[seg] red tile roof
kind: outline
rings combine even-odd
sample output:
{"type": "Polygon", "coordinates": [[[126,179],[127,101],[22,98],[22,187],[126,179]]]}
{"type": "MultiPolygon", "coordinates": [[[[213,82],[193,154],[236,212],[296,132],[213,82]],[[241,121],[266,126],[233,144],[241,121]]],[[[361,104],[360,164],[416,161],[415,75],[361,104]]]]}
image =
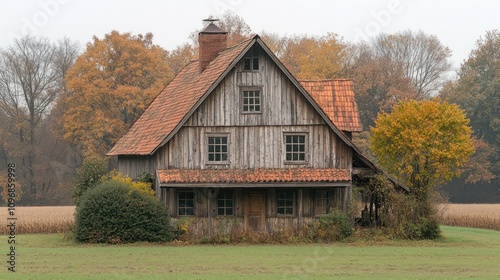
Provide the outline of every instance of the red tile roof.
{"type": "Polygon", "coordinates": [[[243,51],[254,39],[249,39],[227,49],[211,62],[207,68],[200,74],[198,61],[194,61],[187,65],[167,86],[154,100],[126,134],[125,134],[106,155],[148,155],[153,153],[162,143],[177,127],[188,113],[217,80],[229,67],[229,66],[243,51]]]}
{"type": "MultiPolygon", "coordinates": [[[[242,56],[244,51],[260,39],[256,36],[232,47],[228,48],[215,58],[203,72],[199,73],[199,61],[193,61],[184,68],[160,93],[130,129],[115,145],[107,155],[148,155],[152,154],[171,137],[196,108],[199,103],[230,69],[230,65],[237,62],[237,58],[242,56]]],[[[354,101],[353,85],[351,80],[328,80],[324,81],[300,81],[303,88],[311,95],[313,99],[321,108],[327,116],[340,130],[349,131],[361,131],[356,103],[354,101]]]]}
{"type": "Polygon", "coordinates": [[[160,184],[187,183],[261,183],[284,182],[338,182],[351,180],[349,170],[345,169],[322,169],[300,168],[292,169],[261,169],[249,170],[227,169],[212,170],[202,169],[178,169],[158,170],[157,174],[160,184]]]}
{"type": "Polygon", "coordinates": [[[344,131],[357,132],[362,131],[357,105],[355,101],[353,86],[353,81],[346,79],[338,79],[334,80],[323,80],[319,81],[303,80],[299,81],[306,91],[312,96],[315,101],[329,118],[340,130],[344,131]]]}

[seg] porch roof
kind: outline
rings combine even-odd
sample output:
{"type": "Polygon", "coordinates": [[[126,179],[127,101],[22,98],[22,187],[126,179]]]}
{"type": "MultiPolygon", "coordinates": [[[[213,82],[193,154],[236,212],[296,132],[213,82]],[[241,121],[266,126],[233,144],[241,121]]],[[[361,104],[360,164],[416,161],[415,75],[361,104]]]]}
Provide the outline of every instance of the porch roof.
{"type": "Polygon", "coordinates": [[[351,182],[351,177],[348,169],[331,169],[294,168],[292,169],[248,169],[244,170],[234,169],[175,169],[157,170],[157,175],[160,185],[165,184],[194,183],[193,184],[205,183],[208,184],[233,184],[262,183],[274,183],[278,182],[289,183],[324,183],[351,182]]]}

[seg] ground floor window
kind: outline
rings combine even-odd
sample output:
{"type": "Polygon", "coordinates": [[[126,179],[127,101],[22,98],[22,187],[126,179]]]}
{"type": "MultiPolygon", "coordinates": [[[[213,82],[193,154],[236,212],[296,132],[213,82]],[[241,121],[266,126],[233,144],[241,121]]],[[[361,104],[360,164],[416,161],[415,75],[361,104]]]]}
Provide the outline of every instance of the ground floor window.
{"type": "Polygon", "coordinates": [[[234,212],[233,210],[234,208],[234,191],[230,189],[222,189],[224,190],[220,190],[217,199],[217,212],[219,216],[232,216],[234,212]]]}
{"type": "Polygon", "coordinates": [[[277,214],[286,215],[293,215],[294,213],[294,192],[291,190],[278,190],[276,191],[277,203],[277,214]]]}
{"type": "Polygon", "coordinates": [[[331,212],[333,203],[333,198],[332,191],[330,190],[316,190],[314,196],[314,210],[316,215],[328,214],[331,212]]]}
{"type": "Polygon", "coordinates": [[[190,216],[194,215],[194,192],[192,191],[178,191],[177,195],[178,209],[178,215],[181,216],[190,216]]]}

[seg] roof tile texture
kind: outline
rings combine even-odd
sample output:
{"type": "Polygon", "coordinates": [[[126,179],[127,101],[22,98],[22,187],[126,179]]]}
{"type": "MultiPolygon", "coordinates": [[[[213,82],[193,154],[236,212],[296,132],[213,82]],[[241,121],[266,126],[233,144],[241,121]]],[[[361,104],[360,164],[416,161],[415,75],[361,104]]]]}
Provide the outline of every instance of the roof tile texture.
{"type": "Polygon", "coordinates": [[[198,61],[193,61],[180,72],[154,100],[126,134],[118,141],[107,155],[149,155],[155,150],[176,127],[193,107],[236,58],[253,40],[249,39],[224,51],[212,61],[204,71],[200,74],[198,61]]]}
{"type": "Polygon", "coordinates": [[[346,79],[338,79],[334,80],[325,80],[317,81],[303,80],[299,81],[304,88],[313,98],[317,104],[321,107],[324,112],[339,129],[343,131],[357,132],[362,131],[357,105],[355,101],[353,81],[346,79]]]}
{"type": "Polygon", "coordinates": [[[350,172],[346,169],[322,169],[300,168],[292,169],[259,169],[251,170],[221,169],[217,170],[211,169],[179,169],[157,170],[158,178],[161,184],[184,183],[262,183],[285,182],[331,182],[350,181],[350,172]]]}

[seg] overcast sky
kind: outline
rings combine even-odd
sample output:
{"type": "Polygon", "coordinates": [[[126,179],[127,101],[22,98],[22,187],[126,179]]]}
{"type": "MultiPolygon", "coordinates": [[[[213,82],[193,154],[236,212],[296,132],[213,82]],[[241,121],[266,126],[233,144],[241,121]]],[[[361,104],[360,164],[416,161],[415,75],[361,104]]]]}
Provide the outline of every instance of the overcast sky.
{"type": "Polygon", "coordinates": [[[280,34],[299,34],[324,35],[329,31],[340,35],[347,41],[354,42],[371,37],[379,33],[392,33],[408,29],[436,35],[444,45],[448,46],[453,52],[452,61],[456,69],[475,46],[476,40],[488,30],[500,29],[500,0],[454,0],[345,0],[341,1],[329,0],[286,1],[282,0],[208,0],[204,1],[184,0],[161,1],[157,0],[143,0],[139,1],[123,0],[0,0],[0,48],[6,48],[14,37],[29,33],[48,37],[54,40],[67,36],[78,41],[83,45],[91,40],[94,35],[100,38],[111,31],[130,32],[134,34],[152,32],[154,36],[154,42],[168,50],[189,41],[188,34],[202,27],[201,20],[211,15],[221,14],[226,10],[231,10],[245,20],[254,33],[260,34],[263,30],[280,34]]]}

